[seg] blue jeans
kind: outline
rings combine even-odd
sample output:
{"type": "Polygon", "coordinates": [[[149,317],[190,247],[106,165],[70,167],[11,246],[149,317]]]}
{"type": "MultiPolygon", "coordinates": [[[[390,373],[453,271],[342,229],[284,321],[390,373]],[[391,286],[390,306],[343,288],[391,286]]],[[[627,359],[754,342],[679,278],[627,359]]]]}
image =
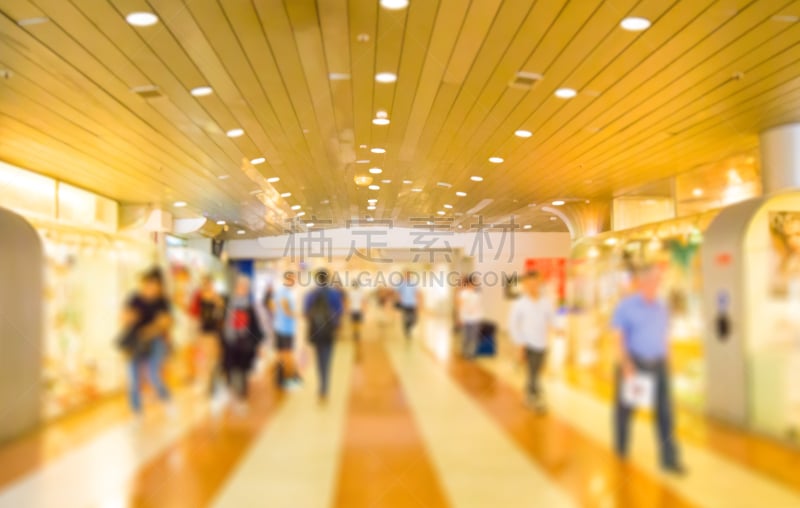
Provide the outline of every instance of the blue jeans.
{"type": "MultiPolygon", "coordinates": [[[[633,361],[636,366],[637,371],[647,373],[654,377],[655,383],[655,405],[656,417],[655,422],[658,435],[661,465],[665,467],[678,465],[678,450],[674,439],[673,424],[673,411],[670,390],[669,373],[665,360],[645,361],[634,358],[633,361]]],[[[615,379],[616,390],[614,418],[615,422],[615,446],[617,454],[622,458],[627,457],[630,429],[630,420],[634,409],[625,405],[621,400],[621,388],[622,372],[618,366],[615,379]]]]}
{"type": "Polygon", "coordinates": [[[410,340],[411,335],[411,331],[416,323],[417,319],[417,307],[403,306],[401,308],[403,315],[403,325],[405,337],[410,340]]]}
{"type": "Polygon", "coordinates": [[[147,369],[149,379],[160,399],[164,401],[169,400],[170,396],[162,377],[162,370],[167,354],[167,345],[164,339],[159,338],[153,340],[151,351],[146,356],[131,359],[129,366],[130,378],[130,390],[129,394],[131,407],[137,413],[141,411],[141,399],[142,369],[147,369]]]}
{"type": "Polygon", "coordinates": [[[333,340],[319,340],[315,345],[318,375],[319,377],[319,396],[324,397],[327,395],[329,383],[330,365],[333,352],[333,340]]]}

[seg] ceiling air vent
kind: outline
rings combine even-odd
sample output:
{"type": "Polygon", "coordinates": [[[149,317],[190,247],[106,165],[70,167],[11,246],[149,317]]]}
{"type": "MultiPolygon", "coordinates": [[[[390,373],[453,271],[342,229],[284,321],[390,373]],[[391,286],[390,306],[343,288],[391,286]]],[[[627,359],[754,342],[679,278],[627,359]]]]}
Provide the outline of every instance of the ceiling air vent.
{"type": "Polygon", "coordinates": [[[144,99],[152,99],[162,97],[162,95],[157,86],[153,85],[146,85],[142,86],[138,86],[130,89],[135,93],[144,99]]]}
{"type": "Polygon", "coordinates": [[[516,73],[515,77],[509,84],[510,87],[524,90],[530,90],[538,82],[543,79],[542,75],[538,73],[521,71],[516,73]]]}

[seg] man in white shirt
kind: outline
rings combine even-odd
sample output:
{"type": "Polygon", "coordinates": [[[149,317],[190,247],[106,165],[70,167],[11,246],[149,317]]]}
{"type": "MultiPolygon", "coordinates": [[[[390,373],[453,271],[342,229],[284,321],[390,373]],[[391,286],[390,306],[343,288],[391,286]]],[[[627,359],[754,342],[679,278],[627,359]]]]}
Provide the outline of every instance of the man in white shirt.
{"type": "Polygon", "coordinates": [[[475,274],[471,274],[464,279],[463,287],[458,294],[457,305],[459,324],[462,330],[462,353],[465,358],[473,358],[476,353],[480,336],[480,325],[483,318],[483,307],[481,301],[480,294],[476,288],[475,274]]]}
{"type": "Polygon", "coordinates": [[[513,304],[509,314],[508,327],[510,336],[513,342],[520,347],[520,361],[525,363],[528,369],[527,398],[529,404],[541,413],[545,411],[542,389],[539,380],[541,370],[544,363],[548,344],[548,339],[553,326],[554,311],[550,301],[542,294],[540,273],[534,271],[525,274],[521,282],[523,290],[522,294],[513,304]]]}

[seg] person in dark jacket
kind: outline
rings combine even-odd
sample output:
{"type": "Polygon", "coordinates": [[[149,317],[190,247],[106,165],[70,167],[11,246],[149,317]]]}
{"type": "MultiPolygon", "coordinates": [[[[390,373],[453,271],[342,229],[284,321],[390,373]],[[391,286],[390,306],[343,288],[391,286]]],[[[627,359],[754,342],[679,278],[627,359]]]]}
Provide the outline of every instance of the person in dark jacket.
{"type": "Polygon", "coordinates": [[[263,332],[255,311],[250,289],[250,279],[242,275],[237,280],[233,294],[227,303],[223,325],[224,351],[224,363],[227,381],[230,389],[236,397],[237,403],[236,409],[240,412],[245,412],[248,393],[249,375],[254,365],[259,344],[263,338],[263,332]]]}

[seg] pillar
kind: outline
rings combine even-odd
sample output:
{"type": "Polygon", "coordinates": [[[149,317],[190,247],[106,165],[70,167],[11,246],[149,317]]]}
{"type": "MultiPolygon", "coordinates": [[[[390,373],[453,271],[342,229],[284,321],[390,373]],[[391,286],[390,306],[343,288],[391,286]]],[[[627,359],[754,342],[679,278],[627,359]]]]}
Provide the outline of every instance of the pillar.
{"type": "Polygon", "coordinates": [[[760,137],[761,159],[761,168],[763,184],[763,191],[765,195],[783,190],[800,188],[800,123],[794,123],[775,127],[762,132],[760,137]]]}

